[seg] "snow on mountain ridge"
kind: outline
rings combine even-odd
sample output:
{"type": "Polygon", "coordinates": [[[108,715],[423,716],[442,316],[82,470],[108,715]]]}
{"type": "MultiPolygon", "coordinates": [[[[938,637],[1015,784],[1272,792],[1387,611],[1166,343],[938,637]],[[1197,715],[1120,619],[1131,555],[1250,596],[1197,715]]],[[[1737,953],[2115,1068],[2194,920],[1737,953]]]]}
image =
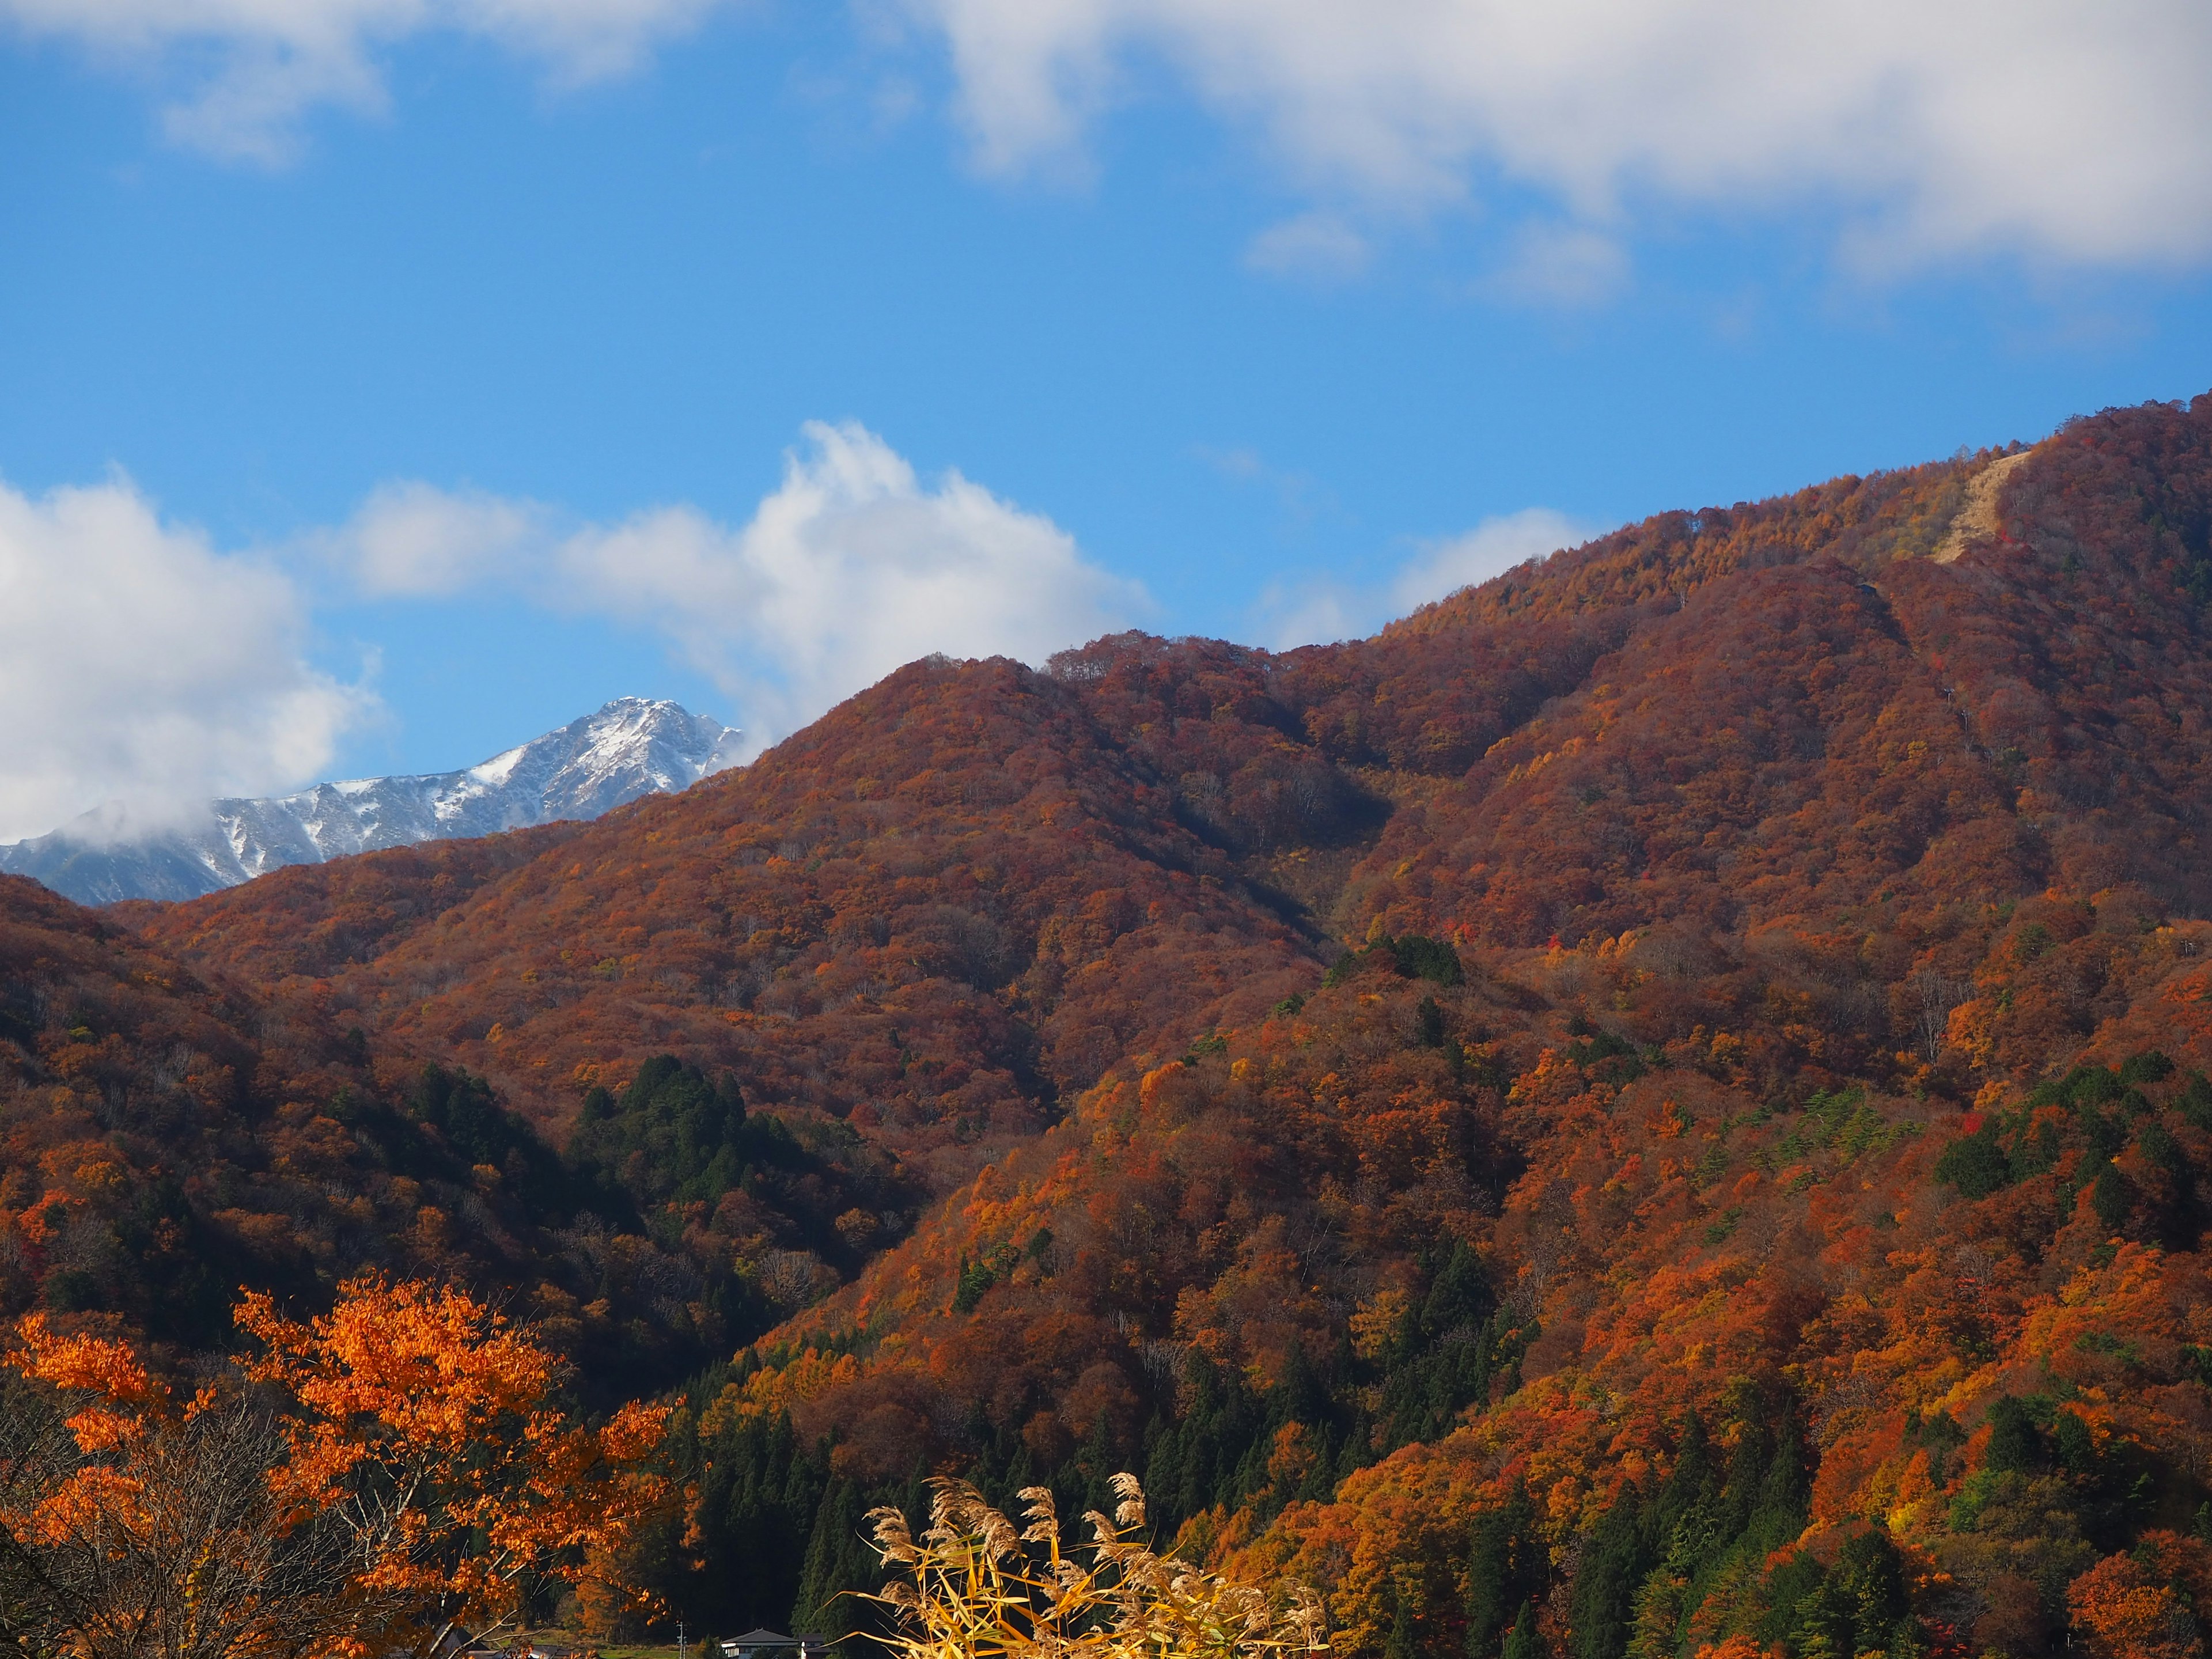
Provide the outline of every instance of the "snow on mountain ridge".
{"type": "Polygon", "coordinates": [[[283,797],[212,801],[206,823],[131,838],[115,836],[113,808],[88,814],[74,826],[0,848],[0,871],[27,875],[79,902],[97,903],[132,897],[182,899],[237,884],[274,868],[429,840],[478,836],[568,818],[592,818],[646,793],[681,789],[737,762],[740,733],[670,702],[628,697],[468,769],[447,773],[337,781],[283,797]]]}

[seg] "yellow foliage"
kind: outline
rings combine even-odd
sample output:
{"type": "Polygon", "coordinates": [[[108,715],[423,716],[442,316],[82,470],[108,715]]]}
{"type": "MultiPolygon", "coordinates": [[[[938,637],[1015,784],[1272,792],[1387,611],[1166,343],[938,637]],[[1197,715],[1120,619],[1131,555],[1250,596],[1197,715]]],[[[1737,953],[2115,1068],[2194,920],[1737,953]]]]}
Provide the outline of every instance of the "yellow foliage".
{"type": "Polygon", "coordinates": [[[1360,1358],[1371,1360],[1377,1358],[1397,1334],[1412,1301],[1407,1291],[1394,1286],[1380,1290],[1352,1315],[1349,1322],[1353,1348],[1360,1358]]]}
{"type": "Polygon", "coordinates": [[[702,1416],[701,1431],[710,1437],[722,1432],[731,1420],[755,1417],[771,1418],[832,1388],[857,1379],[861,1367],[851,1354],[833,1355],[809,1347],[787,1364],[757,1370],[742,1382],[727,1385],[702,1416]]]}

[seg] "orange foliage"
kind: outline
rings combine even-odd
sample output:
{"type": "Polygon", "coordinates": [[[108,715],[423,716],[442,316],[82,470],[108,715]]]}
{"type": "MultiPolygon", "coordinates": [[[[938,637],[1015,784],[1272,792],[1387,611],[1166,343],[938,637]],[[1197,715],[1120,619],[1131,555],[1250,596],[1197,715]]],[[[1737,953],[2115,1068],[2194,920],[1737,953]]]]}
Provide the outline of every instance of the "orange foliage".
{"type": "Polygon", "coordinates": [[[238,1309],[239,1327],[261,1346],[245,1367],[249,1379],[276,1388],[295,1407],[287,1421],[288,1461],[271,1482],[273,1495],[299,1515],[334,1510],[356,1516],[362,1584],[483,1620],[513,1616],[526,1571],[565,1571],[580,1553],[611,1553],[666,1497],[665,1483],[646,1468],[668,1408],[631,1402],[599,1430],[570,1425],[550,1399],[558,1369],[554,1356],[465,1293],[369,1277],[347,1284],[334,1312],[302,1323],[279,1316],[268,1296],[250,1292],[238,1309]],[[454,1541],[476,1534],[483,1547],[457,1552],[454,1541]]]}
{"type": "Polygon", "coordinates": [[[2204,1582],[2201,1571],[2190,1575],[2197,1583],[2177,1585],[2170,1564],[2158,1557],[2175,1554],[2191,1543],[2201,1556],[2204,1545],[2166,1534],[2163,1552],[2153,1541],[2147,1551],[2107,1557],[2067,1586],[2067,1605],[2095,1659],[2194,1659],[2203,1651],[2191,1611],[2193,1595],[2204,1582]]]}
{"type": "Polygon", "coordinates": [[[61,1587],[48,1637],[80,1638],[99,1652],[117,1632],[184,1620],[187,1650],[227,1619],[246,1650],[290,1652],[303,1633],[346,1631],[340,1649],[363,1654],[397,1638],[412,1646],[459,1620],[485,1628],[514,1618],[530,1574],[605,1577],[605,1565],[671,1497],[653,1462],[667,1409],[633,1402],[598,1428],[570,1421],[552,1398],[559,1370],[552,1356],[465,1292],[365,1278],[343,1286],[333,1313],[306,1323],[284,1319],[265,1295],[249,1294],[236,1313],[258,1348],[237,1376],[207,1382],[180,1411],[127,1343],[54,1334],[41,1315],[21,1320],[7,1364],[61,1401],[80,1454],[27,1483],[20,1465],[0,1490],[0,1528],[27,1548],[44,1583],[61,1587]],[[219,1609],[210,1562],[245,1573],[219,1609]],[[86,1564],[106,1557],[131,1567],[86,1577],[86,1564]],[[275,1439],[258,1435],[257,1412],[276,1411],[275,1439]]]}

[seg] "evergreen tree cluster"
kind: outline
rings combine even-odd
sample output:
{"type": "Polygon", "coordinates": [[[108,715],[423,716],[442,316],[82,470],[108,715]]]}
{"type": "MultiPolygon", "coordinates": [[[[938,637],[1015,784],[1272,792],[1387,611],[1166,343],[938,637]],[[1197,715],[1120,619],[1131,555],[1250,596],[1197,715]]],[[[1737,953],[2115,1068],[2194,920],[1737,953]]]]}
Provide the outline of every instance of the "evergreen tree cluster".
{"type": "Polygon", "coordinates": [[[1936,1164],[1935,1178],[1975,1200],[2045,1175],[2054,1177],[2056,1194],[2068,1210],[2083,1190],[2106,1231],[2118,1234],[2138,1219],[2151,1236],[2172,1248],[2191,1248],[2203,1231],[2206,1217],[2174,1128],[2212,1129],[2212,1081],[2193,1071],[2169,1091],[2162,1108],[2142,1086],[2167,1082],[2177,1069],[2163,1053],[2147,1049],[2115,1067],[2081,1066],[2035,1087],[2015,1109],[1988,1116],[1975,1132],[1953,1141],[1936,1164]],[[2132,1151],[2138,1171],[2155,1173],[2149,1183],[2124,1173],[2120,1162],[2132,1151]]]}
{"type": "Polygon", "coordinates": [[[699,1201],[712,1202],[765,1175],[803,1173],[815,1163],[781,1118],[772,1114],[749,1115],[738,1085],[728,1074],[712,1080],[699,1068],[665,1054],[645,1062],[620,1097],[597,1085],[587,1092],[568,1150],[571,1162],[618,1187],[641,1209],[699,1201]]]}
{"type": "Polygon", "coordinates": [[[1424,980],[1449,989],[1465,982],[1464,967],[1455,950],[1446,942],[1425,935],[1411,934],[1395,937],[1381,933],[1359,951],[1342,951],[1324,975],[1324,988],[1333,988],[1369,963],[1379,963],[1402,978],[1424,980]]]}
{"type": "MultiPolygon", "coordinates": [[[[1424,1283],[1390,1340],[1371,1360],[1342,1346],[1322,1364],[1293,1346],[1283,1376],[1266,1389],[1194,1350],[1162,1384],[1135,1443],[1121,1443],[1104,1419],[1058,1464],[1040,1468],[1013,1421],[995,1425],[977,1409],[962,1435],[970,1459],[962,1475],[1002,1507],[1025,1486],[1049,1486],[1063,1516],[1114,1508],[1110,1476],[1125,1469],[1140,1473],[1154,1537],[1170,1540],[1188,1521],[1243,1508],[1266,1521],[1291,1502],[1328,1498],[1344,1477],[1404,1444],[1447,1433],[1464,1407],[1517,1384],[1517,1364],[1535,1331],[1500,1310],[1478,1257],[1462,1243],[1423,1262],[1424,1283]],[[1281,1431],[1295,1425],[1313,1455],[1295,1485],[1278,1482],[1268,1465],[1281,1431]],[[1359,1402],[1379,1393],[1379,1414],[1359,1402]]],[[[787,1414],[708,1416],[705,1407],[745,1371],[721,1366],[695,1378],[671,1450],[700,1491],[696,1534],[688,1549],[670,1541],[648,1573],[676,1613],[697,1628],[743,1628],[759,1624],[834,1635],[874,1630],[873,1613],[854,1594],[878,1589],[883,1572],[866,1535],[865,1514],[884,1504],[918,1516],[927,1508],[926,1466],[887,1480],[858,1480],[836,1472],[835,1441],[805,1444],[787,1414]]],[[[988,1260],[964,1267],[985,1282],[1005,1265],[988,1260]]]]}
{"type": "Polygon", "coordinates": [[[426,1065],[403,1102],[406,1115],[431,1136],[392,1133],[392,1115],[368,1106],[356,1115],[386,1147],[397,1173],[464,1180],[478,1166],[494,1169],[535,1217],[549,1224],[564,1224],[586,1209],[618,1218],[630,1207],[589,1168],[562,1158],[525,1120],[502,1104],[483,1077],[434,1064],[426,1065]]]}
{"type": "MultiPolygon", "coordinates": [[[[1730,1425],[1733,1444],[1717,1445],[1696,1414],[1685,1420],[1672,1471],[1650,1492],[1629,1483],[1584,1539],[1566,1593],[1571,1659],[1669,1659],[1684,1649],[1688,1617],[1729,1581],[1755,1583],[1767,1558],[1802,1532],[1808,1497],[1805,1456],[1793,1412],[1747,1397],[1730,1425]]],[[[1799,1659],[1848,1659],[1863,1649],[1817,1650],[1801,1642],[1795,1609],[1815,1585],[1782,1578],[1784,1571],[1822,1573],[1808,1555],[1768,1581],[1765,1595],[1749,1597],[1762,1641],[1782,1640],[1799,1659]]],[[[1484,1632],[1469,1623],[1468,1659],[1488,1659],[1498,1651],[1494,1628],[1484,1632]]],[[[1486,1589],[1480,1607],[1493,1618],[1499,1595],[1486,1589]]]]}

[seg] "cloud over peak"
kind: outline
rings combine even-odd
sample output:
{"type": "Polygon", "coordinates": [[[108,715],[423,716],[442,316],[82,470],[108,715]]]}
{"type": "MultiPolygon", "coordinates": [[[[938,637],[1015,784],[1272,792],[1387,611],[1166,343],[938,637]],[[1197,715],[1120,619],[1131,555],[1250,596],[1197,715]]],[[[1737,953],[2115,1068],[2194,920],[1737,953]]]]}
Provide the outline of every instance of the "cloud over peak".
{"type": "MultiPolygon", "coordinates": [[[[298,536],[291,552],[320,562],[364,598],[445,604],[495,587],[549,611],[586,614],[648,629],[725,692],[754,753],[905,663],[935,652],[1042,662],[1054,652],[1145,618],[1152,607],[1143,589],[1087,562],[1067,532],[951,471],[932,483],[865,427],[813,422],[747,523],[727,526],[685,504],[652,508],[616,524],[578,524],[538,503],[405,481],[379,487],[343,525],[298,536]]],[[[307,659],[312,623],[305,589],[279,562],[218,551],[198,532],[166,522],[127,479],[28,497],[0,483],[0,700],[11,734],[0,753],[0,842],[43,834],[99,808],[118,837],[181,821],[216,796],[277,793],[326,775],[343,737],[376,708],[376,699],[315,669],[307,659]]]]}
{"type": "Polygon", "coordinates": [[[688,507],[664,509],[569,538],[557,560],[570,599],[647,622],[667,634],[690,661],[727,689],[763,736],[782,736],[905,662],[936,651],[963,657],[1007,655],[1039,664],[1056,650],[1119,627],[1149,607],[1142,589],[1085,561],[1072,538],[1045,517],[1018,508],[953,471],[930,489],[882,439],[856,424],[807,423],[805,448],[787,455],[783,481],[742,528],[721,527],[688,507]]]}

